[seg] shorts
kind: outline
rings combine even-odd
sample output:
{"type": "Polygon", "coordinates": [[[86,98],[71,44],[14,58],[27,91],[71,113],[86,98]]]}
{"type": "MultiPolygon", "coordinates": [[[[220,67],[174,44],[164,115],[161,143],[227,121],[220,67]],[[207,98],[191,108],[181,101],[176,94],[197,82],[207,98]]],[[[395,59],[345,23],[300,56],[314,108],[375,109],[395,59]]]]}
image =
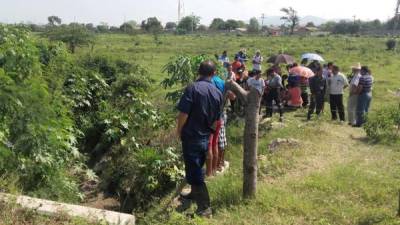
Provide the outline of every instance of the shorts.
{"type": "Polygon", "coordinates": [[[219,135],[222,123],[222,119],[221,119],[217,121],[216,129],[215,129],[214,133],[210,135],[209,144],[209,149],[217,148],[218,146],[219,135]]]}
{"type": "Polygon", "coordinates": [[[219,149],[223,150],[225,149],[227,145],[226,130],[226,126],[227,116],[225,112],[223,115],[223,119],[221,124],[221,128],[220,130],[218,143],[219,149]]]}

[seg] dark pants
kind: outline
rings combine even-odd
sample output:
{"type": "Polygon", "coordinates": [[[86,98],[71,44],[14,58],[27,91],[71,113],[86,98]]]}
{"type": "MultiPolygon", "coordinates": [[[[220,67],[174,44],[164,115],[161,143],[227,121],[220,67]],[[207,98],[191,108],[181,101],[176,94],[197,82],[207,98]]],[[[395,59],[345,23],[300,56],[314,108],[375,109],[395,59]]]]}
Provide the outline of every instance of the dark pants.
{"type": "Polygon", "coordinates": [[[372,99],[372,95],[371,92],[364,92],[366,93],[361,93],[358,97],[356,112],[356,124],[357,126],[361,126],[364,122],[365,124],[365,117],[369,110],[370,104],[372,99]]]}
{"type": "Polygon", "coordinates": [[[302,106],[304,107],[308,106],[309,102],[309,94],[307,92],[303,92],[302,94],[301,92],[301,97],[303,101],[303,102],[302,106]]]}
{"type": "Polygon", "coordinates": [[[270,90],[266,97],[266,116],[268,117],[272,117],[273,113],[273,102],[274,100],[277,106],[281,117],[283,116],[283,112],[281,104],[280,95],[280,93],[279,89],[275,89],[275,88],[270,90]]]}
{"type": "Polygon", "coordinates": [[[207,155],[209,141],[209,137],[204,139],[192,140],[182,140],[183,158],[184,158],[186,178],[187,182],[191,185],[204,185],[204,174],[203,167],[205,163],[207,155]]]}
{"type": "Polygon", "coordinates": [[[307,118],[310,119],[312,114],[313,114],[315,110],[317,115],[319,115],[323,111],[324,103],[324,94],[322,93],[319,94],[311,95],[311,100],[310,104],[307,118]]]}
{"type": "Polygon", "coordinates": [[[330,103],[332,118],[332,120],[337,120],[337,114],[338,112],[341,121],[345,121],[345,117],[343,101],[343,96],[342,94],[338,95],[332,95],[331,93],[330,98],[330,103]]]}

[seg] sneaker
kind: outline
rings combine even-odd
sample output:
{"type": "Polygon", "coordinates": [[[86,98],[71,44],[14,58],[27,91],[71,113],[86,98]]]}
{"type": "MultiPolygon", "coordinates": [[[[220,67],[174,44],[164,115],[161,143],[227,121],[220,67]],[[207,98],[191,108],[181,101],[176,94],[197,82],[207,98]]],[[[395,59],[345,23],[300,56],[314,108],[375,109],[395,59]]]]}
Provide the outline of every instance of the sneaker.
{"type": "Polygon", "coordinates": [[[198,217],[211,218],[212,216],[212,211],[211,207],[209,207],[207,208],[202,210],[198,210],[196,211],[196,215],[200,216],[198,217]]]}

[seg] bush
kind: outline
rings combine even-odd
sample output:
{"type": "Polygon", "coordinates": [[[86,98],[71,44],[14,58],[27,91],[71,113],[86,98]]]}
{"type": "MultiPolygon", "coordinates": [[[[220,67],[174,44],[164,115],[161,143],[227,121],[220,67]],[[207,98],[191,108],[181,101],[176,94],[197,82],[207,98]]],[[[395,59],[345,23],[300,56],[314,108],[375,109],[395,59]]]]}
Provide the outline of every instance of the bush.
{"type": "Polygon", "coordinates": [[[121,205],[121,211],[130,213],[134,210],[144,210],[151,206],[152,202],[164,196],[166,192],[170,191],[175,187],[177,182],[183,178],[183,172],[181,169],[181,161],[179,156],[174,148],[170,148],[166,149],[146,147],[139,149],[129,149],[129,140],[123,142],[120,146],[116,146],[110,153],[109,158],[101,176],[102,178],[102,186],[104,190],[114,193],[115,192],[119,197],[121,205]]]}
{"type": "MultiPolygon", "coordinates": [[[[54,57],[41,57],[40,51],[25,30],[12,27],[0,25],[0,99],[1,103],[0,110],[0,174],[18,174],[17,179],[21,189],[25,192],[53,199],[63,199],[69,201],[78,200],[79,196],[78,186],[73,174],[76,168],[80,167],[81,155],[76,147],[76,132],[73,121],[69,116],[68,105],[60,94],[60,90],[56,91],[51,89],[51,84],[44,77],[55,79],[52,69],[41,64],[39,60],[54,66],[53,62],[58,63],[57,67],[62,68],[65,60],[53,61],[54,57]]],[[[61,48],[60,52],[67,51],[61,48]]]]}
{"type": "Polygon", "coordinates": [[[397,43],[395,39],[391,39],[386,42],[387,50],[395,50],[397,43]]]}
{"type": "Polygon", "coordinates": [[[366,124],[363,126],[366,132],[368,137],[375,142],[390,143],[397,143],[400,139],[400,110],[399,106],[389,106],[391,107],[386,107],[368,115],[368,119],[366,124]]]}

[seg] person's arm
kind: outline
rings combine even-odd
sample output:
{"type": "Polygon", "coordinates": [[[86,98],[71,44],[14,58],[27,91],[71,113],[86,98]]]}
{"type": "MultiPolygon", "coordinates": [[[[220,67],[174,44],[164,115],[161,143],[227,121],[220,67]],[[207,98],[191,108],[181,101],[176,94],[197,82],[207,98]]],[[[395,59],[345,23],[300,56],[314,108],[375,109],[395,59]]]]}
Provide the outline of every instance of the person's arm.
{"type": "Polygon", "coordinates": [[[343,76],[344,84],[344,88],[347,88],[349,85],[348,79],[343,75],[342,78],[343,76]]]}
{"type": "Polygon", "coordinates": [[[183,95],[180,100],[177,107],[178,111],[180,112],[177,117],[177,133],[179,137],[181,137],[182,131],[183,128],[187,121],[189,115],[192,109],[193,99],[193,88],[194,87],[190,86],[186,88],[183,95]]]}
{"type": "Polygon", "coordinates": [[[183,126],[186,124],[188,118],[188,114],[181,112],[180,112],[177,117],[177,133],[180,138],[181,136],[183,126]]]}

